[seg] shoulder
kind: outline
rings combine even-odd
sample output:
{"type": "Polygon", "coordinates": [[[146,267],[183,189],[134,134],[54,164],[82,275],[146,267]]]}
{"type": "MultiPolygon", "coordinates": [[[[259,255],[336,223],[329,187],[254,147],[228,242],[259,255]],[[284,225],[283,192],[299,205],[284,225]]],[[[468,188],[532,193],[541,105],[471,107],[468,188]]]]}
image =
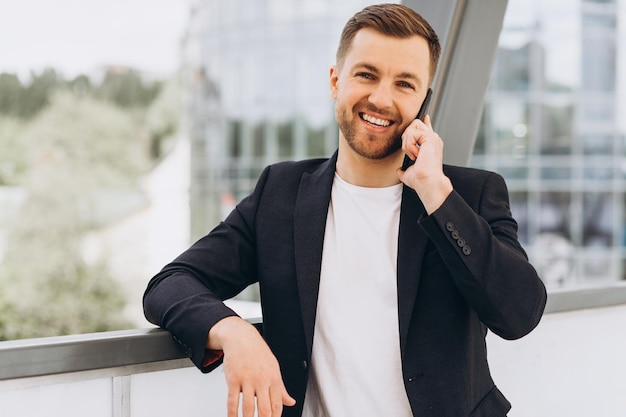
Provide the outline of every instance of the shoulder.
{"type": "Polygon", "coordinates": [[[272,174],[281,173],[281,174],[288,173],[309,173],[314,172],[320,168],[323,165],[329,161],[329,158],[317,158],[315,159],[308,159],[297,161],[283,161],[270,165],[265,169],[272,172],[272,174]]]}
{"type": "Polygon", "coordinates": [[[469,177],[474,179],[479,178],[483,178],[495,175],[496,176],[501,176],[493,171],[475,168],[444,164],[444,171],[447,175],[451,177],[459,178],[469,177]]]}
{"type": "Polygon", "coordinates": [[[268,189],[275,191],[284,191],[299,187],[303,178],[307,176],[322,176],[329,172],[334,172],[333,158],[319,158],[317,159],[308,159],[297,161],[287,161],[279,162],[269,165],[264,169],[259,178],[257,184],[257,189],[261,188],[268,189]]]}
{"type": "Polygon", "coordinates": [[[495,172],[481,169],[449,165],[444,165],[444,173],[449,177],[452,182],[466,185],[475,184],[473,185],[483,184],[489,181],[505,183],[503,177],[499,174],[495,172]]]}

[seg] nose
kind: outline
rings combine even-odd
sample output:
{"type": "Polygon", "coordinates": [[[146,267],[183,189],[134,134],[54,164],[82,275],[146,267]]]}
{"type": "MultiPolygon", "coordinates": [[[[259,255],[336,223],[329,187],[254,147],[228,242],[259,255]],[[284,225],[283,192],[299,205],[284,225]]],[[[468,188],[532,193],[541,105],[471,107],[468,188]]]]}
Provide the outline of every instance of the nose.
{"type": "Polygon", "coordinates": [[[380,109],[386,109],[392,107],[393,100],[392,97],[392,91],[391,87],[385,83],[379,82],[368,97],[368,101],[375,106],[380,109]]]}

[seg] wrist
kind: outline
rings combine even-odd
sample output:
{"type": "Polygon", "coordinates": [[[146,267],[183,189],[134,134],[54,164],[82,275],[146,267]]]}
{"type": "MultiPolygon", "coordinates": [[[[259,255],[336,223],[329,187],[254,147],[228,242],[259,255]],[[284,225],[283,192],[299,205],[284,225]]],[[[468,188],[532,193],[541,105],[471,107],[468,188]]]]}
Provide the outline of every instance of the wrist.
{"type": "Polygon", "coordinates": [[[207,335],[206,348],[212,350],[224,350],[224,346],[228,344],[229,338],[233,336],[236,332],[237,328],[241,328],[243,326],[251,326],[250,324],[238,316],[228,316],[220,320],[212,326],[207,335]]]}
{"type": "Polygon", "coordinates": [[[452,192],[453,188],[452,184],[448,177],[445,176],[429,184],[425,184],[416,191],[428,215],[430,215],[436,211],[445,201],[452,192]]]}

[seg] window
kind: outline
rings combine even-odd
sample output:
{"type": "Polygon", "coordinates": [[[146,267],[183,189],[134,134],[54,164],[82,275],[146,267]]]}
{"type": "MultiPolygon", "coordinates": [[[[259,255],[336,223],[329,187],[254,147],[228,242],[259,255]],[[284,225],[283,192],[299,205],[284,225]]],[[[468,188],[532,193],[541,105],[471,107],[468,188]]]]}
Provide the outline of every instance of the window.
{"type": "Polygon", "coordinates": [[[497,171],[504,176],[511,189],[512,212],[520,224],[520,237],[549,288],[570,289],[600,285],[623,280],[626,253],[621,250],[626,240],[624,233],[624,193],[626,189],[623,172],[626,165],[624,145],[625,131],[618,116],[619,101],[624,102],[623,93],[616,88],[624,83],[626,72],[617,68],[625,58],[626,44],[618,29],[624,22],[624,2],[613,1],[511,0],[508,6],[495,67],[488,93],[472,164],[497,171]]]}

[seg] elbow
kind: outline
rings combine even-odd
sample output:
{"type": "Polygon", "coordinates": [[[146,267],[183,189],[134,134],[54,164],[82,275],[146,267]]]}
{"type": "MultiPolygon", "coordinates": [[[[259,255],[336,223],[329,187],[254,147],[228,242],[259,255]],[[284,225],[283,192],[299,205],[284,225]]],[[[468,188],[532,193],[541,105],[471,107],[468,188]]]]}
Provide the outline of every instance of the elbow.
{"type": "Polygon", "coordinates": [[[155,325],[159,326],[161,325],[160,321],[159,316],[155,311],[150,286],[144,293],[142,301],[143,303],[143,310],[144,316],[147,321],[155,325]]]}
{"type": "Polygon", "coordinates": [[[523,305],[509,311],[504,315],[509,318],[502,321],[507,324],[503,326],[494,326],[490,328],[493,333],[506,340],[517,340],[527,335],[537,327],[543,316],[547,300],[547,295],[545,287],[541,286],[540,291],[537,291],[535,296],[523,305]]]}

